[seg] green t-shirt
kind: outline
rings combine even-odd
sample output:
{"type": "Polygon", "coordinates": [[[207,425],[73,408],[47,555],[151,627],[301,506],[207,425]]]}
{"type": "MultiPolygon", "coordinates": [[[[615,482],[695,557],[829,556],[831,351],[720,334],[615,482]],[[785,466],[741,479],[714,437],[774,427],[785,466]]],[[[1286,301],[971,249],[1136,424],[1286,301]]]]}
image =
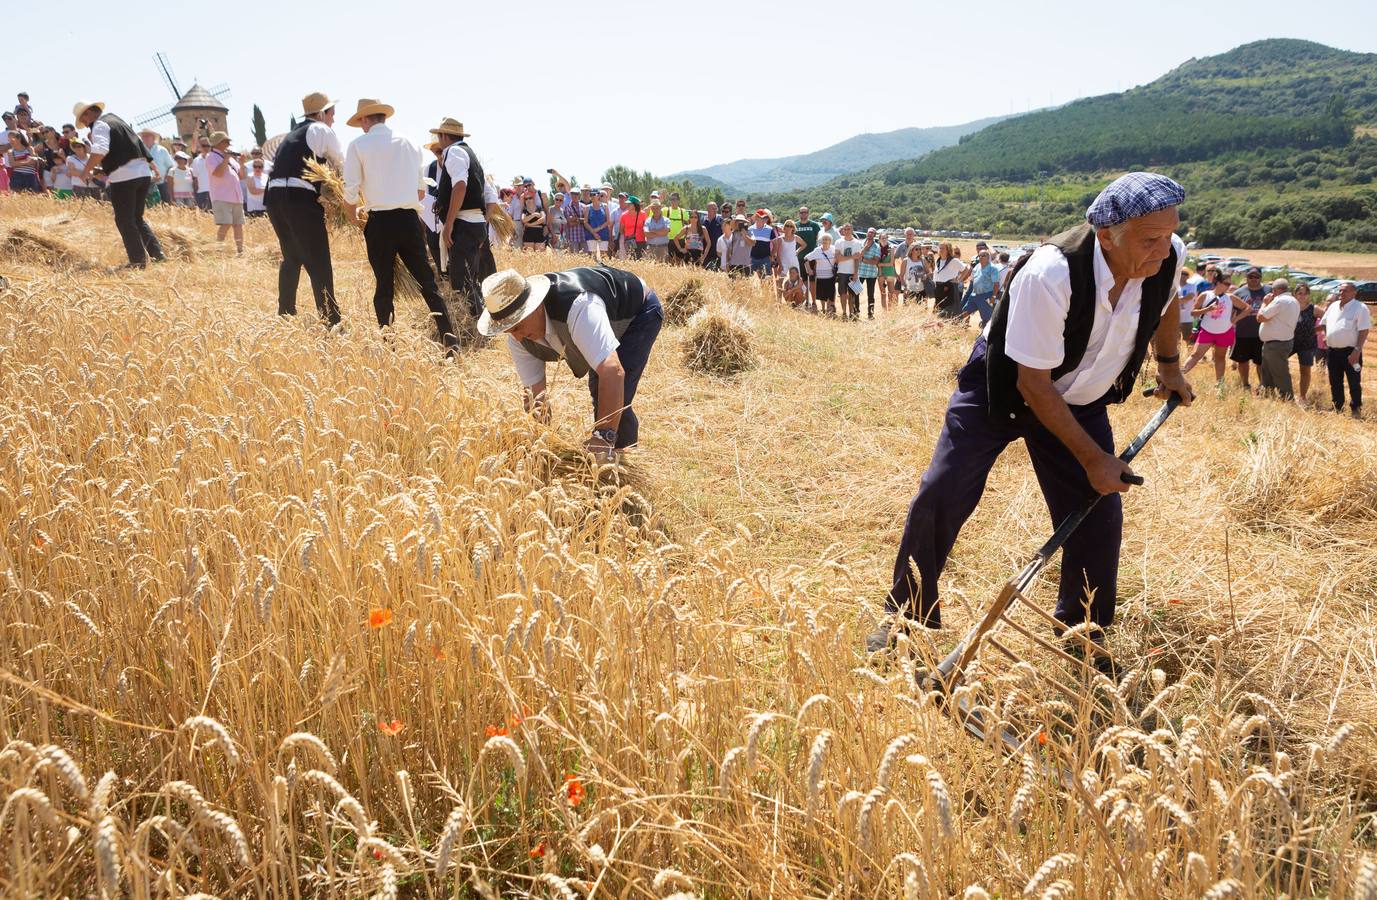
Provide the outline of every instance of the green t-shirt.
{"type": "Polygon", "coordinates": [[[805,241],[805,246],[804,253],[810,252],[816,247],[817,241],[821,228],[818,222],[814,220],[810,220],[809,222],[796,224],[796,234],[805,241]]]}
{"type": "Polygon", "coordinates": [[[667,206],[663,210],[663,216],[670,222],[669,240],[676,240],[684,228],[691,215],[691,211],[684,207],[672,208],[667,206]]]}

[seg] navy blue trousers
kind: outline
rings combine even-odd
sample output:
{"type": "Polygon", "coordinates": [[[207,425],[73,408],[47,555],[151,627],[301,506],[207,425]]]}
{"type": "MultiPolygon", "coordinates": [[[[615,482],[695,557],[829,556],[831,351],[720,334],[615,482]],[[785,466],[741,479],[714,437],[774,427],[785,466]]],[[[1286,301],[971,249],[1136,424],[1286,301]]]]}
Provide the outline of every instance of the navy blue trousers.
{"type": "MultiPolygon", "coordinates": [[[[639,437],[639,421],[631,405],[639,383],[663,324],[663,309],[656,292],[648,291],[644,305],[620,339],[617,353],[625,374],[624,387],[624,408],[621,415],[615,447],[621,449],[637,444],[639,437]]],[[[598,415],[598,391],[599,379],[596,371],[590,371],[588,377],[595,421],[598,415]]]]}
{"type": "MultiPolygon", "coordinates": [[[[988,411],[985,363],[986,344],[982,335],[959,374],[957,390],[952,394],[932,459],[909,510],[886,603],[888,612],[901,613],[933,629],[941,626],[938,580],[960,531],[981,498],[989,471],[1002,451],[1015,440],[1023,439],[1048,507],[1053,527],[1096,495],[1081,465],[1054,434],[1038,423],[1026,426],[993,420],[988,411]]],[[[1119,494],[1104,496],[1064,546],[1056,618],[1070,626],[1085,621],[1088,608],[1091,621],[1107,627],[1114,617],[1123,511],[1119,494]]],[[[1114,452],[1113,436],[1104,401],[1069,408],[1081,426],[1105,451],[1114,452]]]]}

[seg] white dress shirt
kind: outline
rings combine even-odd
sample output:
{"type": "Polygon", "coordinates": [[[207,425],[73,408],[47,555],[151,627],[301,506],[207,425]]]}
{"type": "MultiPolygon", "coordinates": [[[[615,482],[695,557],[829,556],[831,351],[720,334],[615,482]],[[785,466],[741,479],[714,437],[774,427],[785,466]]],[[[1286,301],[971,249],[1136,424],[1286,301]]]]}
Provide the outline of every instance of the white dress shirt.
{"type": "MultiPolygon", "coordinates": [[[[108,174],[108,184],[114,184],[152,176],[152,170],[148,161],[141,156],[137,156],[108,174]]],[[[92,155],[106,155],[110,149],[110,129],[108,123],[98,119],[90,127],[88,137],[89,150],[92,155]]]]}
{"type": "Polygon", "coordinates": [[[1262,341],[1293,341],[1300,312],[1298,301],[1289,293],[1283,293],[1268,303],[1259,311],[1260,329],[1259,336],[1262,341]]]}
{"type": "MultiPolygon", "coordinates": [[[[443,165],[451,180],[453,196],[451,203],[461,203],[465,190],[459,186],[466,185],[469,171],[470,159],[465,148],[455,143],[445,149],[443,165]]],[[[456,220],[474,223],[481,223],[485,221],[484,209],[477,210],[461,210],[456,215],[456,220]]]]}
{"type": "MultiPolygon", "coordinates": [[[[591,293],[581,293],[572,303],[566,323],[573,342],[584,359],[594,368],[602,364],[620,345],[612,328],[603,299],[591,293]]],[[[546,380],[546,363],[532,354],[515,338],[508,334],[508,348],[518,375],[525,387],[531,388],[546,380]]],[[[547,330],[542,343],[564,357],[566,352],[549,315],[546,315],[547,330]]]]}
{"type": "Polygon", "coordinates": [[[1325,328],[1326,346],[1335,349],[1351,349],[1357,346],[1359,332],[1371,329],[1371,315],[1365,304],[1355,298],[1343,304],[1337,298],[1329,304],[1321,321],[1325,328]]]}
{"type": "MultiPolygon", "coordinates": [[[[1065,256],[1056,248],[1046,244],[1035,251],[1009,288],[1009,310],[1004,352],[1016,362],[1031,368],[1050,370],[1062,364],[1065,356],[1064,333],[1071,297],[1070,268],[1065,256]]],[[[1077,368],[1056,380],[1052,385],[1068,405],[1089,405],[1105,395],[1122,372],[1133,350],[1139,321],[1143,278],[1128,280],[1115,305],[1111,306],[1108,298],[1115,281],[1098,241],[1094,242],[1093,262],[1096,293],[1094,318],[1088,344],[1077,368]]],[[[1184,244],[1173,234],[1171,243],[1179,262],[1185,259],[1184,244]]],[[[1177,308],[1169,301],[1162,310],[1164,316],[1177,308]]]]}
{"type": "Polygon", "coordinates": [[[351,204],[360,204],[368,210],[421,209],[420,197],[426,192],[425,178],[420,152],[408,139],[394,134],[384,123],[371,126],[368,132],[351,142],[346,153],[343,170],[344,199],[351,204]]]}
{"type": "MultiPolygon", "coordinates": [[[[308,147],[315,156],[325,158],[327,162],[337,167],[342,165],[344,155],[337,135],[331,127],[321,122],[314,122],[308,127],[305,137],[308,147]]],[[[289,187],[302,188],[317,192],[315,185],[303,179],[294,178],[276,178],[269,181],[268,188],[289,187]]]]}

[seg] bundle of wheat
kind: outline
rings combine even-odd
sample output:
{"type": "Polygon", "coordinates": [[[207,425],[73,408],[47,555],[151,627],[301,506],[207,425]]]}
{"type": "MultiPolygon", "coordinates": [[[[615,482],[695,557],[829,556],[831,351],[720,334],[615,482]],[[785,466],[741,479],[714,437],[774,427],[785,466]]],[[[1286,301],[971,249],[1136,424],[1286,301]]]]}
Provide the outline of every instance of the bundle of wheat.
{"type": "Polygon", "coordinates": [[[706,299],[703,281],[698,278],[690,278],[677,288],[667,293],[662,299],[665,323],[674,326],[684,325],[705,305],[706,299]]]}
{"type": "Polygon", "coordinates": [[[319,186],[319,201],[326,212],[327,223],[335,227],[360,226],[359,221],[351,215],[344,197],[344,184],[340,173],[327,164],[321,163],[309,157],[306,161],[306,172],[303,179],[319,186]]]}
{"type": "Polygon", "coordinates": [[[93,267],[94,263],[65,241],[25,227],[18,227],[10,230],[1,246],[8,255],[29,261],[40,261],[55,269],[83,270],[93,267]]]}
{"type": "Polygon", "coordinates": [[[175,227],[155,227],[154,231],[164,251],[167,256],[185,261],[194,261],[197,257],[195,246],[205,241],[187,228],[175,227]]]}
{"type": "Polygon", "coordinates": [[[487,222],[502,242],[510,241],[515,232],[515,224],[509,213],[501,205],[489,205],[487,215],[487,222]]]}
{"type": "Polygon", "coordinates": [[[701,309],[689,319],[683,347],[684,365],[689,369],[716,376],[732,376],[755,367],[758,362],[750,320],[739,307],[721,304],[701,309]]]}

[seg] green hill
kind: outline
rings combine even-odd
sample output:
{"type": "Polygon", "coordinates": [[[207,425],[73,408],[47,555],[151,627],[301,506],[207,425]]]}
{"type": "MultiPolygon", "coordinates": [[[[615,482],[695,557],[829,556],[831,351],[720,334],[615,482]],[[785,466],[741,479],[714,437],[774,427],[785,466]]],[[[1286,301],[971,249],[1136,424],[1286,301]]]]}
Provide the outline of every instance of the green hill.
{"type": "Polygon", "coordinates": [[[1053,232],[1079,220],[1089,199],[1110,179],[1124,170],[1150,168],[1167,172],[1186,184],[1190,197],[1182,212],[1189,230],[1213,243],[1263,247],[1306,246],[1340,249],[1377,249],[1377,193],[1370,186],[1377,178],[1377,142],[1364,127],[1377,121],[1377,54],[1352,53],[1305,41],[1283,39],[1254,42],[1214,57],[1188,61],[1155,82],[1123,93],[1094,97],[997,123],[949,147],[913,160],[886,164],[803,191],[769,199],[784,208],[802,201],[866,224],[914,224],[921,227],[974,229],[1033,235],[1053,232]]]}
{"type": "Polygon", "coordinates": [[[742,159],[733,162],[675,174],[673,179],[686,179],[705,187],[719,187],[732,193],[768,192],[813,186],[843,174],[861,171],[882,163],[915,157],[936,149],[954,144],[964,136],[978,131],[1006,117],[993,117],[953,126],[926,128],[911,127],[888,132],[858,135],[817,151],[781,158],[742,159]]]}

